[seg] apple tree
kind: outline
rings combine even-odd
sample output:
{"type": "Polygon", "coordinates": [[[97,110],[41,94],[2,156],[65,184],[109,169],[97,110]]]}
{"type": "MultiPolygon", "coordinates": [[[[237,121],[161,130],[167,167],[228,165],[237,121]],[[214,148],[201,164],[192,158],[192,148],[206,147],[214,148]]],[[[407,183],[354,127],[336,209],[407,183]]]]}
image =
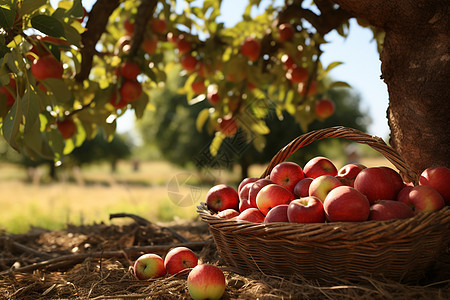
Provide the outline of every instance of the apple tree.
{"type": "Polygon", "coordinates": [[[345,37],[350,19],[356,17],[362,25],[369,25],[381,48],[382,76],[388,87],[389,95],[388,121],[391,129],[391,143],[417,173],[430,165],[449,165],[448,82],[448,5],[446,1],[316,0],[311,4],[300,0],[273,1],[261,15],[251,16],[252,9],[260,4],[261,0],[250,0],[241,22],[228,29],[219,21],[221,2],[216,0],[186,1],[182,10],[175,0],[97,0],[87,13],[80,0],[58,1],[55,8],[46,0],[24,1],[18,0],[1,0],[0,33],[0,103],[1,133],[11,147],[32,157],[41,156],[60,160],[86,139],[92,139],[100,129],[111,139],[115,130],[117,117],[132,109],[139,119],[147,109],[155,109],[148,92],[165,84],[167,72],[177,63],[181,64],[186,81],[183,90],[191,105],[208,100],[211,106],[200,111],[196,119],[197,126],[213,133],[213,145],[218,145],[228,136],[233,136],[239,128],[250,142],[260,141],[271,131],[264,120],[273,107],[276,115],[281,119],[284,111],[291,114],[304,130],[319,117],[316,105],[328,89],[346,84],[326,80],[327,74],[339,61],[323,67],[320,58],[327,33],[335,30],[345,37]]]}

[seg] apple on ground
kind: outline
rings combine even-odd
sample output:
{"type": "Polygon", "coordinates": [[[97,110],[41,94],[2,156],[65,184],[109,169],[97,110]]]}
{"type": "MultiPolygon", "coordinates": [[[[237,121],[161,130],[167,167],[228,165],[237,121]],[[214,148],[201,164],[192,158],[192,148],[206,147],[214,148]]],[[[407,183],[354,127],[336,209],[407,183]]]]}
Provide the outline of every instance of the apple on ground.
{"type": "Polygon", "coordinates": [[[232,219],[236,217],[240,214],[237,210],[229,208],[219,212],[217,215],[217,217],[227,219],[232,219]]]}
{"type": "Polygon", "coordinates": [[[339,169],[337,175],[335,176],[342,181],[348,183],[348,185],[353,187],[354,185],[354,180],[361,170],[366,169],[366,166],[365,166],[361,164],[352,163],[344,165],[342,168],[339,169]]]}
{"type": "Polygon", "coordinates": [[[141,256],[135,261],[133,269],[136,276],[139,280],[144,280],[152,278],[157,278],[165,275],[166,271],[164,265],[164,261],[158,254],[149,253],[141,256]]]}
{"type": "Polygon", "coordinates": [[[313,158],[307,162],[303,168],[303,171],[305,175],[305,177],[316,178],[322,175],[327,175],[336,176],[337,174],[337,169],[333,163],[332,162],[332,161],[325,157],[318,156],[313,158]]]}
{"type": "Polygon", "coordinates": [[[193,268],[190,272],[187,279],[187,285],[189,293],[193,300],[205,299],[216,300],[221,299],[224,293],[226,286],[226,282],[225,277],[222,271],[216,266],[209,264],[201,264],[193,268]]]}
{"type": "Polygon", "coordinates": [[[265,218],[265,216],[259,209],[254,207],[250,207],[241,212],[236,218],[236,220],[253,222],[256,223],[263,223],[265,218]]]}
{"type": "Polygon", "coordinates": [[[249,193],[249,203],[251,207],[257,207],[256,203],[256,199],[259,192],[263,187],[274,183],[274,182],[267,178],[262,178],[264,179],[259,179],[256,181],[254,183],[250,188],[249,193]]]}
{"type": "Polygon", "coordinates": [[[325,214],[327,219],[332,222],[358,222],[365,221],[368,219],[370,212],[370,203],[366,196],[354,188],[347,186],[339,186],[334,189],[328,194],[323,203],[325,214]]]}
{"type": "Polygon", "coordinates": [[[293,200],[288,206],[287,213],[288,218],[289,222],[294,223],[320,223],[325,222],[325,214],[323,205],[321,201],[317,197],[311,196],[293,200]]]}
{"type": "Polygon", "coordinates": [[[274,167],[270,173],[270,179],[276,184],[280,185],[284,187],[293,193],[294,192],[294,188],[297,182],[305,178],[302,168],[297,164],[293,162],[283,162],[278,164],[274,167]]]}
{"type": "Polygon", "coordinates": [[[270,184],[263,187],[259,192],[256,198],[257,207],[265,216],[273,208],[281,204],[288,204],[295,199],[294,194],[285,188],[277,184],[270,184]]]}
{"type": "Polygon", "coordinates": [[[312,180],[309,187],[309,196],[314,196],[318,198],[319,200],[323,202],[330,191],[339,186],[345,185],[337,178],[337,177],[329,175],[322,175],[312,180]]]}
{"type": "Polygon", "coordinates": [[[377,221],[396,219],[402,219],[409,218],[414,216],[414,212],[409,206],[402,202],[394,200],[379,200],[372,204],[370,208],[369,220],[379,220],[377,221]]]}
{"type": "Polygon", "coordinates": [[[247,177],[243,179],[240,183],[238,187],[238,192],[240,192],[240,191],[246,184],[255,182],[260,179],[259,178],[253,177],[247,177]]]}
{"type": "Polygon", "coordinates": [[[355,188],[366,196],[371,204],[378,200],[395,200],[399,191],[405,186],[401,177],[394,169],[387,167],[372,167],[361,170],[356,177],[354,183],[354,188],[355,188]]]}
{"type": "Polygon", "coordinates": [[[224,184],[220,184],[213,187],[207,192],[206,199],[206,204],[208,208],[215,212],[221,211],[230,208],[237,209],[239,203],[239,199],[238,194],[236,190],[230,186],[224,184]]]}
{"type": "Polygon", "coordinates": [[[289,222],[287,212],[288,208],[288,204],[281,204],[271,209],[267,214],[264,220],[264,223],[283,222],[289,222]]]}
{"type": "Polygon", "coordinates": [[[167,273],[171,275],[177,274],[181,272],[185,272],[195,267],[198,263],[198,259],[195,253],[189,248],[180,246],[181,247],[176,247],[170,250],[166,255],[164,261],[164,266],[167,273]]]}
{"type": "Polygon", "coordinates": [[[421,174],[419,178],[419,185],[427,185],[432,187],[438,191],[444,199],[445,203],[448,204],[450,203],[450,169],[442,166],[436,167],[431,167],[424,170],[421,174]]]}
{"type": "Polygon", "coordinates": [[[297,183],[294,188],[294,195],[299,198],[306,197],[310,196],[309,195],[309,189],[310,185],[313,180],[313,178],[311,178],[307,177],[307,178],[302,179],[298,182],[297,183]]]}
{"type": "Polygon", "coordinates": [[[424,185],[420,185],[414,187],[410,189],[406,196],[403,196],[398,200],[404,203],[411,207],[415,214],[422,212],[431,212],[439,210],[445,206],[445,202],[442,196],[437,190],[430,186],[424,185]]]}

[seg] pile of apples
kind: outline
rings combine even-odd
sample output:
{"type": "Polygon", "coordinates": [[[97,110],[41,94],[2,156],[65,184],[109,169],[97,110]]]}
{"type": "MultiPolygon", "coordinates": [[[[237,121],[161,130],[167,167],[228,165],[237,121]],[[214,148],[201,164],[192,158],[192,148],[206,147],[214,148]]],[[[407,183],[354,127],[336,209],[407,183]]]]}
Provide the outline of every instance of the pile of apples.
{"type": "Polygon", "coordinates": [[[168,275],[188,274],[187,281],[187,286],[189,293],[194,300],[201,299],[220,299],[224,293],[226,286],[226,282],[224,274],[221,269],[214,265],[210,264],[198,264],[198,259],[195,253],[189,248],[180,246],[171,249],[166,255],[164,259],[156,253],[146,253],[137,258],[134,264],[133,269],[136,278],[140,280],[146,280],[159,278],[168,275]]]}
{"type": "Polygon", "coordinates": [[[312,159],[302,168],[296,162],[284,162],[277,164],[266,178],[245,178],[239,185],[237,190],[228,185],[220,184],[211,188],[206,195],[206,206],[221,218],[240,220],[261,223],[281,222],[304,223],[339,222],[358,222],[370,220],[385,220],[409,218],[419,213],[437,211],[450,203],[450,169],[445,167],[430,167],[422,172],[417,186],[404,182],[398,172],[388,166],[368,167],[361,164],[347,164],[338,170],[330,159],[320,156],[312,159]]]}

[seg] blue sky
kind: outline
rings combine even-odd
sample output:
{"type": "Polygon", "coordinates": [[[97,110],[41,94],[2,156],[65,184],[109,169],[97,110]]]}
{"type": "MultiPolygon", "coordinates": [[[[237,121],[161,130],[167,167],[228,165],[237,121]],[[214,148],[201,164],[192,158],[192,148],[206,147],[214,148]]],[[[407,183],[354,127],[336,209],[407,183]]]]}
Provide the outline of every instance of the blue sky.
{"type": "MultiPolygon", "coordinates": [[[[325,38],[330,43],[322,46],[322,62],[324,66],[334,61],[340,61],[344,63],[332,70],[329,74],[336,80],[345,81],[351,85],[361,96],[361,108],[369,113],[372,123],[367,132],[387,139],[389,132],[386,116],[386,111],[388,104],[388,98],[387,87],[380,78],[381,72],[381,67],[375,41],[372,41],[372,34],[370,30],[357,25],[355,20],[351,20],[349,36],[345,39],[334,32],[328,33],[325,38]]],[[[226,26],[232,26],[240,21],[243,12],[248,2],[249,1],[226,0],[222,0],[222,16],[218,19],[226,24],[226,26]]],[[[118,119],[118,132],[125,132],[133,129],[134,123],[134,112],[130,112],[118,119]]],[[[267,0],[263,0],[258,10],[254,11],[254,14],[263,9],[272,1],[267,0]]],[[[89,11],[92,5],[93,0],[83,0],[83,4],[89,11]]],[[[178,1],[181,7],[186,1],[178,1]]],[[[52,0],[53,3],[58,0],[52,0]]]]}

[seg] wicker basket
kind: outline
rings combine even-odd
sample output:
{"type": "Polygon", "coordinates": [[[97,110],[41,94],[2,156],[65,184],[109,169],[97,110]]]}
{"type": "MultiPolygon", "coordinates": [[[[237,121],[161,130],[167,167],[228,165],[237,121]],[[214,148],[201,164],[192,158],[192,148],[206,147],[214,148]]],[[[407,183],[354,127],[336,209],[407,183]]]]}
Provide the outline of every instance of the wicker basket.
{"type": "MultiPolygon", "coordinates": [[[[292,223],[273,223],[265,224],[216,218],[203,202],[197,210],[202,220],[208,223],[218,249],[219,254],[226,264],[239,273],[258,272],[285,277],[295,275],[299,275],[309,279],[325,280],[335,278],[350,280],[360,280],[362,275],[374,278],[386,278],[406,282],[419,281],[434,264],[441,254],[448,251],[450,236],[450,207],[445,207],[437,212],[419,214],[409,219],[382,221],[344,222],[304,224],[292,223]]],[[[300,148],[315,141],[327,138],[344,138],[358,143],[367,144],[381,153],[408,179],[412,181],[417,180],[417,174],[411,171],[395,151],[384,143],[382,139],[368,135],[357,130],[343,127],[334,127],[307,133],[297,138],[277,153],[261,177],[266,177],[275,165],[283,161],[300,148]]]]}

